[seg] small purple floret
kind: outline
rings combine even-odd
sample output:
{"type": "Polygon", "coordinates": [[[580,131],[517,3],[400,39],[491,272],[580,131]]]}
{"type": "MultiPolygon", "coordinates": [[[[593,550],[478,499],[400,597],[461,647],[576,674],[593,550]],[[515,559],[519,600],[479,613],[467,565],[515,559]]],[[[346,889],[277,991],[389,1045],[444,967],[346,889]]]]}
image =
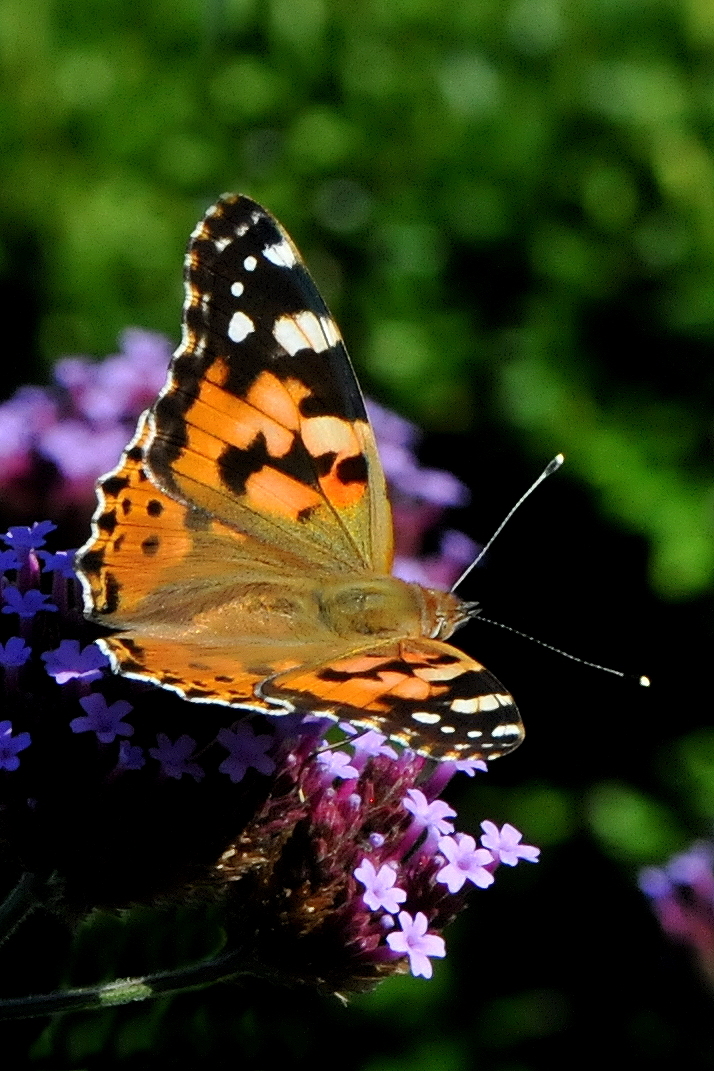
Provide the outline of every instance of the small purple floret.
{"type": "Polygon", "coordinates": [[[9,549],[7,550],[0,551],[0,572],[16,569],[20,567],[20,562],[14,550],[9,549]]]}
{"type": "Polygon", "coordinates": [[[444,800],[436,800],[429,802],[423,792],[417,789],[409,789],[406,796],[402,802],[406,810],[412,813],[416,822],[422,827],[443,835],[453,833],[454,828],[453,824],[445,819],[456,817],[456,813],[444,800]]]}
{"type": "Polygon", "coordinates": [[[442,958],[446,955],[444,939],[439,936],[427,933],[427,918],[423,912],[417,912],[414,918],[405,910],[399,913],[400,931],[388,934],[386,939],[391,951],[408,955],[412,975],[432,978],[433,969],[428,957],[442,958]]]}
{"type": "Polygon", "coordinates": [[[219,772],[227,774],[234,783],[240,783],[249,767],[254,767],[260,774],[269,775],[275,771],[275,761],[265,753],[274,742],[274,738],[268,734],[256,735],[248,723],[242,722],[233,729],[223,728],[218,732],[216,740],[229,751],[229,756],[219,765],[219,772]]]}
{"type": "Polygon", "coordinates": [[[17,613],[21,619],[28,619],[34,617],[40,611],[47,611],[56,612],[58,608],[53,604],[46,601],[51,597],[33,588],[22,594],[17,587],[10,585],[2,591],[6,605],[2,607],[2,613],[8,614],[17,613]]]}
{"type": "Polygon", "coordinates": [[[367,907],[374,911],[381,909],[393,914],[399,911],[399,906],[407,899],[407,892],[395,885],[397,876],[395,868],[387,864],[383,864],[378,872],[369,859],[365,858],[359,867],[355,869],[354,875],[365,887],[363,899],[367,907]]]}
{"type": "Polygon", "coordinates": [[[500,831],[494,822],[484,821],[480,824],[484,833],[481,837],[481,844],[491,852],[496,860],[508,866],[515,866],[521,858],[531,862],[537,862],[540,854],[540,849],[530,845],[520,844],[522,834],[514,827],[508,823],[504,824],[500,831]]]}
{"type": "Polygon", "coordinates": [[[142,747],[129,744],[128,741],[122,740],[119,745],[118,768],[122,770],[136,770],[140,769],[145,765],[146,761],[142,747]]]}
{"type": "Polygon", "coordinates": [[[16,770],[20,764],[17,754],[31,745],[31,735],[27,732],[22,732],[12,737],[12,723],[8,720],[0,721],[0,769],[10,771],[16,770]]]}
{"type": "Polygon", "coordinates": [[[331,780],[336,778],[347,779],[357,778],[360,775],[358,769],[351,765],[351,758],[346,752],[329,750],[318,753],[316,757],[317,761],[326,777],[331,780]]]}
{"type": "Polygon", "coordinates": [[[15,550],[24,551],[41,547],[45,545],[45,537],[57,527],[52,521],[34,522],[31,528],[26,526],[11,526],[6,533],[0,534],[0,538],[15,550]]]}
{"type": "Polygon", "coordinates": [[[27,646],[22,638],[14,636],[9,638],[4,646],[0,643],[0,664],[8,668],[12,668],[19,667],[25,664],[31,656],[32,652],[31,647],[27,646]]]}
{"type": "Polygon", "coordinates": [[[650,898],[655,900],[662,899],[670,895],[673,891],[674,886],[667,874],[665,870],[657,867],[648,867],[641,870],[638,879],[638,885],[641,891],[650,898]]]}
{"type": "Polygon", "coordinates": [[[486,867],[494,862],[494,856],[484,848],[477,848],[475,839],[468,834],[458,833],[453,837],[441,837],[438,844],[439,850],[448,862],[438,873],[435,880],[446,885],[450,893],[454,894],[460,890],[468,879],[480,888],[486,888],[494,882],[493,874],[486,867]]]}
{"type": "Polygon", "coordinates": [[[468,759],[464,760],[455,760],[454,765],[457,772],[464,772],[470,777],[475,776],[475,771],[488,772],[488,766],[484,760],[476,759],[468,759]]]}
{"type": "Polygon", "coordinates": [[[108,706],[105,698],[101,693],[95,692],[82,698],[78,702],[86,712],[86,716],[73,719],[70,723],[70,727],[74,733],[95,732],[100,743],[105,744],[111,744],[117,736],[132,736],[135,730],[129,723],[123,722],[122,718],[132,710],[133,706],[125,700],[119,700],[108,706]]]}
{"type": "Polygon", "coordinates": [[[78,641],[66,639],[61,641],[59,648],[44,653],[40,656],[45,663],[46,672],[51,676],[61,685],[72,679],[79,679],[88,682],[98,679],[103,675],[103,671],[109,664],[109,659],[94,642],[81,649],[78,641]]]}
{"type": "Polygon", "coordinates": [[[385,743],[387,738],[385,735],[373,730],[368,731],[354,738],[350,741],[350,745],[354,748],[355,758],[360,758],[365,759],[380,756],[385,756],[394,759],[398,758],[395,749],[385,743]]]}
{"type": "Polygon", "coordinates": [[[157,733],[157,748],[149,748],[149,754],[161,764],[163,773],[167,776],[178,780],[184,775],[190,775],[198,782],[205,776],[205,772],[198,763],[190,761],[196,746],[196,741],[185,733],[173,743],[165,733],[157,733]]]}
{"type": "Polygon", "coordinates": [[[37,554],[43,562],[43,572],[56,572],[66,579],[72,579],[75,575],[74,567],[76,551],[72,550],[53,552],[41,551],[37,554]]]}

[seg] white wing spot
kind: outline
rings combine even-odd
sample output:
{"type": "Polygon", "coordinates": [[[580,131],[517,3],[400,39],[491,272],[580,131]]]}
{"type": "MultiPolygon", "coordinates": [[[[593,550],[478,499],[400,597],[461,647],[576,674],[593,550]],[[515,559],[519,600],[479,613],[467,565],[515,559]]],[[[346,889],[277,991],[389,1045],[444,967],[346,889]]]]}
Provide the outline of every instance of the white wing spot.
{"type": "Polygon", "coordinates": [[[463,667],[460,663],[453,664],[441,666],[425,666],[414,669],[414,675],[426,682],[446,681],[462,675],[463,667]]]}
{"type": "Polygon", "coordinates": [[[488,696],[479,696],[468,699],[459,698],[452,701],[450,707],[453,712],[463,714],[475,714],[485,710],[490,710],[498,708],[498,703],[495,696],[490,695],[488,696]]]}
{"type": "Polygon", "coordinates": [[[231,244],[231,239],[227,237],[225,237],[214,240],[214,245],[217,251],[220,253],[228,246],[231,244]]]}
{"type": "Polygon", "coordinates": [[[447,725],[443,725],[439,727],[441,732],[447,734],[451,734],[456,732],[456,727],[447,725]]]}
{"type": "Polygon", "coordinates": [[[240,282],[235,282],[231,285],[230,290],[231,294],[236,297],[240,297],[244,291],[244,285],[240,282]]]}
{"type": "Polygon", "coordinates": [[[441,719],[441,715],[436,713],[422,712],[416,712],[411,714],[412,720],[425,724],[437,724],[441,719]]]}
{"type": "Polygon", "coordinates": [[[254,271],[257,265],[257,260],[254,256],[250,255],[244,259],[243,264],[246,271],[254,271]]]}
{"type": "Polygon", "coordinates": [[[338,328],[334,321],[328,317],[320,317],[320,322],[328,342],[331,347],[337,344],[341,341],[341,336],[338,328]]]}
{"type": "Polygon", "coordinates": [[[516,724],[506,723],[494,728],[491,734],[494,737],[498,738],[508,736],[519,736],[521,732],[520,726],[516,724]]]}
{"type": "Polygon", "coordinates": [[[304,310],[291,316],[283,316],[277,319],[273,327],[273,334],[276,340],[286,351],[291,356],[295,356],[300,350],[311,349],[318,354],[328,349],[334,344],[328,337],[328,328],[331,321],[324,317],[318,318],[312,311],[304,310]]]}
{"type": "Polygon", "coordinates": [[[251,333],[255,330],[253,321],[246,315],[242,312],[236,312],[232,316],[228,326],[228,335],[231,340],[235,342],[241,342],[251,333]]]}
{"type": "Polygon", "coordinates": [[[477,739],[484,735],[480,730],[471,730],[466,733],[468,738],[473,739],[477,739]]]}
{"type": "Polygon", "coordinates": [[[295,266],[296,262],[295,254],[287,241],[284,239],[278,243],[267,247],[262,251],[262,255],[269,261],[277,266],[291,268],[295,266]]]}
{"type": "Polygon", "coordinates": [[[245,223],[238,225],[235,229],[235,233],[237,237],[242,237],[246,234],[250,227],[249,223],[245,223]]]}

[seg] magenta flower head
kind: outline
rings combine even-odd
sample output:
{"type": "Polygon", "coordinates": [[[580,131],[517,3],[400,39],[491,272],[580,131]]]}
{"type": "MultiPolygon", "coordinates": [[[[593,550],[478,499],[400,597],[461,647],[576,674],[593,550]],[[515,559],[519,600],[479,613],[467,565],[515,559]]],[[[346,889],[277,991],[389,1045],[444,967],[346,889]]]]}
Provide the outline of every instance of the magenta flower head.
{"type": "Polygon", "coordinates": [[[688,948],[709,986],[714,990],[714,842],[702,840],[694,843],[689,849],[672,857],[663,867],[646,867],[639,874],[639,888],[650,900],[654,912],[664,933],[673,941],[688,948]]]}

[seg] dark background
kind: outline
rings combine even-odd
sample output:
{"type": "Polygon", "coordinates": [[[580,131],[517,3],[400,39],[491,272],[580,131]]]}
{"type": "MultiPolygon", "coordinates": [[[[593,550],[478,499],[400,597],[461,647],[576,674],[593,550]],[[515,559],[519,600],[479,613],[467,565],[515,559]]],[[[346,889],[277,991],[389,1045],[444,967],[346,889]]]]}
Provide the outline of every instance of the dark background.
{"type": "MultiPolygon", "coordinates": [[[[470,909],[446,934],[449,952],[432,979],[394,979],[347,1007],[306,992],[228,986],[134,1008],[2,1028],[7,1050],[37,1068],[311,1066],[328,1062],[366,1071],[481,1068],[496,1071],[598,1066],[618,1058],[634,1067],[712,1066],[712,1000],[686,953],[665,940],[635,882],[639,866],[658,863],[709,830],[714,808],[714,747],[710,693],[712,591],[712,341],[714,330],[714,17],[707,3],[589,0],[570,6],[551,0],[426,0],[122,3],[118,0],[0,0],[0,237],[2,248],[3,393],[47,378],[52,360],[68,353],[108,354],[122,328],[133,324],[178,337],[181,256],[187,235],[205,206],[225,189],[249,192],[280,217],[303,251],[341,323],[365,389],[425,427],[422,461],[453,470],[473,491],[473,504],[448,520],[483,542],[549,457],[563,449],[567,465],[525,506],[463,590],[497,619],[588,659],[636,674],[625,681],[576,665],[478,621],[458,637],[516,696],[529,734],[522,748],[476,780],[458,779],[449,792],[462,828],[475,833],[482,818],[512,822],[544,850],[540,864],[501,872],[493,890],[474,892],[470,909]],[[653,678],[649,691],[635,683],[640,672],[653,678]]],[[[60,926],[38,915],[5,951],[6,992],[24,992],[169,966],[187,952],[181,913],[167,920],[134,919],[130,954],[121,921],[104,919],[81,932],[71,953],[60,926]]]]}

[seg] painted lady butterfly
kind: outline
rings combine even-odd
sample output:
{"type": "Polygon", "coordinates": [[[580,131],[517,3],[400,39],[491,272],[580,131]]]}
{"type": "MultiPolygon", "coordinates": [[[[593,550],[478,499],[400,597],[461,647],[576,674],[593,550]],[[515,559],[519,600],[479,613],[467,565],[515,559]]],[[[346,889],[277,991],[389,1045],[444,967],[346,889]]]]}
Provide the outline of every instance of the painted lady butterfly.
{"type": "Polygon", "coordinates": [[[173,690],[185,698],[277,715],[295,710],[316,711],[382,733],[421,754],[440,759],[497,757],[519,745],[524,732],[512,698],[483,666],[443,641],[473,614],[473,607],[454,595],[392,578],[392,525],[383,472],[359,387],[339,332],[289,236],[265,210],[246,197],[227,195],[217,202],[194,230],[187,254],[183,337],[158,400],[140,419],[137,431],[115,470],[100,480],[91,537],[77,556],[88,618],[117,630],[99,641],[117,672],[173,690]]]}

